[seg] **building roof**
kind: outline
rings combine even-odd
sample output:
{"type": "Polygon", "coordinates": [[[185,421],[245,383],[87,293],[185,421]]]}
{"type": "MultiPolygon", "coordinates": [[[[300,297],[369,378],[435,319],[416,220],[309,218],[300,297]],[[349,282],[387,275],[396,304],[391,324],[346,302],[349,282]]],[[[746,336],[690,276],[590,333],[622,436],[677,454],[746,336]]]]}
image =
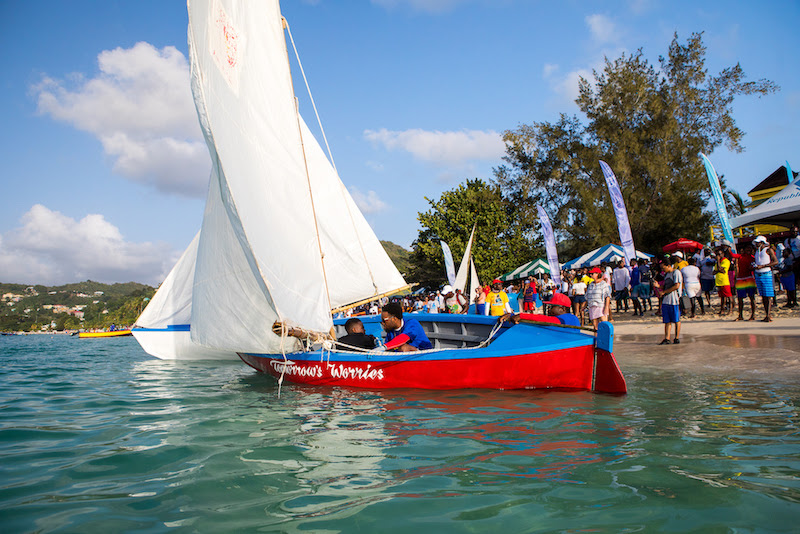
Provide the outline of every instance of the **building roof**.
{"type": "MultiPolygon", "coordinates": [[[[790,182],[787,171],[785,166],[780,166],[772,173],[755,187],[747,193],[752,197],[754,193],[769,189],[778,188],[782,188],[789,184],[790,182]]],[[[793,171],[793,179],[798,176],[798,173],[793,171]]]]}

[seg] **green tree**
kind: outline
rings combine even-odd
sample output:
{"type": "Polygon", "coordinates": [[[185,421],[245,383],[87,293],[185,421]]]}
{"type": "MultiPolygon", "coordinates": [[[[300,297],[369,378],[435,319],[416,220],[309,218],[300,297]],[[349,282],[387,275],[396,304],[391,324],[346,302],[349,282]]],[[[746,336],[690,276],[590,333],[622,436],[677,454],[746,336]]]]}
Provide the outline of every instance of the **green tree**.
{"type": "Polygon", "coordinates": [[[741,151],[743,132],[736,126],[732,107],[735,97],[742,95],[761,95],[775,92],[779,87],[767,80],[746,83],[744,72],[738,64],[712,76],[707,73],[702,34],[694,33],[684,45],[674,37],[666,57],[660,57],[658,70],[644,58],[641,50],[612,61],[607,59],[602,73],[595,71],[593,84],[581,77],[577,103],[586,120],[563,115],[554,123],[543,122],[524,125],[504,133],[506,147],[505,164],[495,170],[495,179],[506,199],[521,207],[520,220],[529,229],[534,227],[536,203],[540,203],[546,208],[566,253],[577,254],[618,239],[616,220],[598,160],[606,161],[614,171],[622,189],[636,246],[645,250],[658,250],[664,243],[679,237],[702,239],[713,216],[706,207],[710,196],[707,179],[698,152],[709,153],[722,144],[735,151],[741,151]]]}
{"type": "Polygon", "coordinates": [[[499,187],[476,178],[443,193],[438,200],[426,199],[432,208],[417,216],[422,228],[412,246],[411,269],[409,280],[421,283],[424,287],[437,287],[447,282],[440,240],[444,240],[451,248],[457,268],[466,248],[473,226],[477,223],[472,252],[479,278],[483,283],[516,267],[533,256],[533,251],[520,225],[503,199],[499,187]]]}

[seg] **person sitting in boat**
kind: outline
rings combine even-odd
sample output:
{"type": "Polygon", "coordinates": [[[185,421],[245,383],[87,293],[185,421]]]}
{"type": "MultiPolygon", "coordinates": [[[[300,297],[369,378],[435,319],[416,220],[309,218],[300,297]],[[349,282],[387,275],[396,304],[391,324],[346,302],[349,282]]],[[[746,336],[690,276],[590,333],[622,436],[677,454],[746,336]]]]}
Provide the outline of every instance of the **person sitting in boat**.
{"type": "Polygon", "coordinates": [[[549,301],[543,303],[549,306],[548,315],[525,313],[516,314],[512,313],[505,314],[500,318],[501,322],[508,321],[514,324],[518,324],[522,320],[542,322],[549,322],[555,324],[559,324],[573,326],[581,326],[580,320],[577,316],[570,312],[571,306],[571,301],[567,295],[560,293],[554,293],[549,301]]]}
{"type": "Polygon", "coordinates": [[[361,349],[370,350],[374,349],[376,345],[376,338],[365,333],[365,328],[361,320],[357,318],[351,318],[346,321],[344,326],[347,334],[337,340],[337,344],[340,344],[340,348],[347,350],[361,349]]]}
{"type": "Polygon", "coordinates": [[[432,349],[433,346],[428,338],[419,322],[415,319],[408,317],[404,318],[402,308],[398,303],[393,302],[386,305],[381,312],[381,322],[386,332],[385,342],[388,350],[396,350],[403,352],[432,349]],[[400,340],[405,340],[405,342],[396,347],[390,342],[396,338],[400,340]]]}

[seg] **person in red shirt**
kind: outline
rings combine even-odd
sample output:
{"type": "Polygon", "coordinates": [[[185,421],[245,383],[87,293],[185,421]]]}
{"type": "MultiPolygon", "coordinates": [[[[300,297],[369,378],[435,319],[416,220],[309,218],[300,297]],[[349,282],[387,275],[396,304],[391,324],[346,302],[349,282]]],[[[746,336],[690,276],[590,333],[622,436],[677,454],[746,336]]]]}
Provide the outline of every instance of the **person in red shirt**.
{"type": "Polygon", "coordinates": [[[748,319],[751,321],[755,319],[755,312],[756,306],[755,301],[756,285],[753,270],[753,264],[755,260],[753,253],[754,251],[752,244],[748,244],[744,246],[742,254],[732,254],[736,260],[736,280],[735,284],[738,302],[738,317],[734,320],[739,321],[744,320],[743,316],[744,298],[748,297],[750,301],[750,315],[748,319]]]}

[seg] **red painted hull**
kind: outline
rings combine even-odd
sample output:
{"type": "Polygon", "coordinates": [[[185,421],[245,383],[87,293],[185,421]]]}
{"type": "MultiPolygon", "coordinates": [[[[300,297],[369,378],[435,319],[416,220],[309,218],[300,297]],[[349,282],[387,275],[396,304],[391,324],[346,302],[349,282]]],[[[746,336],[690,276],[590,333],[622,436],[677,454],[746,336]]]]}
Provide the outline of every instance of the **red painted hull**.
{"type": "Polygon", "coordinates": [[[594,346],[584,346],[555,351],[499,357],[477,357],[419,361],[412,356],[394,361],[313,361],[292,359],[292,355],[286,355],[291,364],[284,364],[281,356],[239,354],[243,361],[254,368],[279,378],[283,372],[285,380],[304,384],[354,387],[376,389],[401,388],[446,389],[481,388],[504,389],[522,389],[547,388],[592,390],[594,362],[594,346]]]}

